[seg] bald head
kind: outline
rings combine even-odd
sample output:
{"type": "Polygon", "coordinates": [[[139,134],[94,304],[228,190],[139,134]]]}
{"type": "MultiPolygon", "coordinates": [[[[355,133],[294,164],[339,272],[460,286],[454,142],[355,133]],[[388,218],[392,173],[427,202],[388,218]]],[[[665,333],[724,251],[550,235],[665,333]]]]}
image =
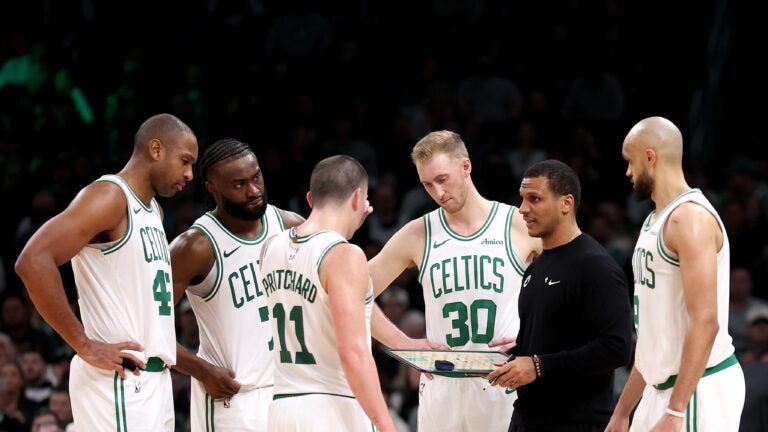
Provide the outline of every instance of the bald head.
{"type": "Polygon", "coordinates": [[[678,165],[682,165],[683,142],[682,135],[679,129],[670,121],[662,117],[655,116],[643,119],[634,126],[629,132],[624,142],[625,149],[634,150],[638,150],[653,149],[658,156],[660,163],[678,165]]]}
{"type": "Polygon", "coordinates": [[[142,150],[151,140],[156,139],[160,140],[165,146],[172,146],[177,143],[182,135],[187,134],[194,136],[194,134],[190,127],[176,117],[170,114],[159,114],[149,118],[141,125],[134,138],[134,153],[142,150]]]}

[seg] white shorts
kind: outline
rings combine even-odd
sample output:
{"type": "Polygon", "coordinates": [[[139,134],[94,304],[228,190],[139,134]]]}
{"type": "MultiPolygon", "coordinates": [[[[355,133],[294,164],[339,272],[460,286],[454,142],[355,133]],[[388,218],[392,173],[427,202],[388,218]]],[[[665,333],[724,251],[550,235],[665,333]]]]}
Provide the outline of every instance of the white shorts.
{"type": "MultiPolygon", "coordinates": [[[[745,384],[743,372],[739,364],[735,364],[723,370],[701,378],[692,397],[685,411],[686,415],[681,431],[716,432],[723,432],[738,431],[740,420],[745,398],[745,384]]],[[[645,432],[650,430],[664,414],[669,402],[673,389],[659,390],[650,385],[646,385],[642,398],[633,417],[630,432],[645,432]]]]}
{"type": "Polygon", "coordinates": [[[274,400],[269,408],[269,432],[275,432],[368,432],[376,430],[362,409],[356,399],[342,396],[319,394],[309,394],[298,396],[284,397],[274,400]]]}
{"type": "Polygon", "coordinates": [[[418,420],[418,432],[472,432],[476,431],[499,432],[507,432],[511,421],[514,402],[517,398],[517,393],[498,386],[484,388],[488,383],[484,378],[454,378],[435,376],[430,380],[422,375],[420,381],[418,420]]]}
{"type": "Polygon", "coordinates": [[[159,372],[142,371],[138,377],[126,370],[126,380],[122,380],[116,372],[95,368],[76,355],[71,362],[69,387],[75,430],[80,431],[106,431],[173,432],[175,424],[171,377],[170,371],[166,368],[159,372]]]}
{"type": "Polygon", "coordinates": [[[236,432],[267,432],[268,407],[272,401],[273,391],[272,386],[255,389],[237,394],[228,400],[222,399],[213,399],[206,392],[201,382],[192,377],[191,382],[191,397],[190,401],[191,409],[190,420],[192,432],[206,432],[216,430],[236,432]]]}

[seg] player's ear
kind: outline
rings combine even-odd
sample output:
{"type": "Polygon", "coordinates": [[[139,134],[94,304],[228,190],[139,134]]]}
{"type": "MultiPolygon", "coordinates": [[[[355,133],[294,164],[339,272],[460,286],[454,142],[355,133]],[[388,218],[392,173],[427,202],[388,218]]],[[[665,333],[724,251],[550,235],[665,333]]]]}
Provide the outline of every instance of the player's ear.
{"type": "Polygon", "coordinates": [[[306,197],[308,204],[310,208],[313,208],[313,198],[311,192],[312,191],[308,192],[307,191],[306,197]]]}
{"type": "Polygon", "coordinates": [[[157,161],[161,159],[165,151],[165,147],[160,140],[155,138],[156,139],[151,139],[147,145],[147,151],[149,156],[151,160],[157,161]]]}
{"type": "Polygon", "coordinates": [[[206,189],[209,193],[214,194],[214,192],[218,192],[214,184],[206,180],[204,183],[206,189]]]}
{"type": "Polygon", "coordinates": [[[357,211],[362,204],[361,200],[362,194],[362,190],[359,186],[358,188],[356,188],[351,197],[351,201],[352,207],[354,211],[357,211]]]}

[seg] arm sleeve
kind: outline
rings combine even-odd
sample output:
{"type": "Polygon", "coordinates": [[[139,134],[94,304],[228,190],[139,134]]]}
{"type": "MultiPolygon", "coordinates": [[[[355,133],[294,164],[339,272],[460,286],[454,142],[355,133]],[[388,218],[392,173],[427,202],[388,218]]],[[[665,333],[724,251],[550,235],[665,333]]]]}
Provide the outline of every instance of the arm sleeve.
{"type": "Polygon", "coordinates": [[[578,318],[586,343],[574,349],[541,355],[541,368],[543,376],[588,376],[604,373],[630,363],[633,334],[631,308],[627,291],[627,284],[624,272],[608,255],[599,255],[585,260],[582,264],[582,281],[579,290],[581,300],[578,318]]]}

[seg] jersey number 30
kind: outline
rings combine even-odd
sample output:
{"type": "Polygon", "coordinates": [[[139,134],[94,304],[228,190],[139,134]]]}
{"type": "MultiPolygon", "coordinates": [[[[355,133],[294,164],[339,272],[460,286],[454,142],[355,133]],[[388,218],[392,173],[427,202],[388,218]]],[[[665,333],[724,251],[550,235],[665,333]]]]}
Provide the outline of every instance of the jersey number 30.
{"type": "Polygon", "coordinates": [[[450,318],[454,312],[456,317],[451,320],[452,329],[458,331],[458,336],[453,332],[450,334],[446,334],[446,343],[451,347],[463,346],[469,342],[471,337],[471,342],[476,343],[487,343],[492,340],[494,333],[496,310],[496,305],[493,301],[485,299],[478,299],[471,303],[468,309],[463,302],[454,302],[445,304],[442,310],[444,318],[450,318]],[[480,310],[486,310],[485,323],[482,323],[480,310]],[[471,333],[467,322],[468,320],[471,327],[471,333]]]}

